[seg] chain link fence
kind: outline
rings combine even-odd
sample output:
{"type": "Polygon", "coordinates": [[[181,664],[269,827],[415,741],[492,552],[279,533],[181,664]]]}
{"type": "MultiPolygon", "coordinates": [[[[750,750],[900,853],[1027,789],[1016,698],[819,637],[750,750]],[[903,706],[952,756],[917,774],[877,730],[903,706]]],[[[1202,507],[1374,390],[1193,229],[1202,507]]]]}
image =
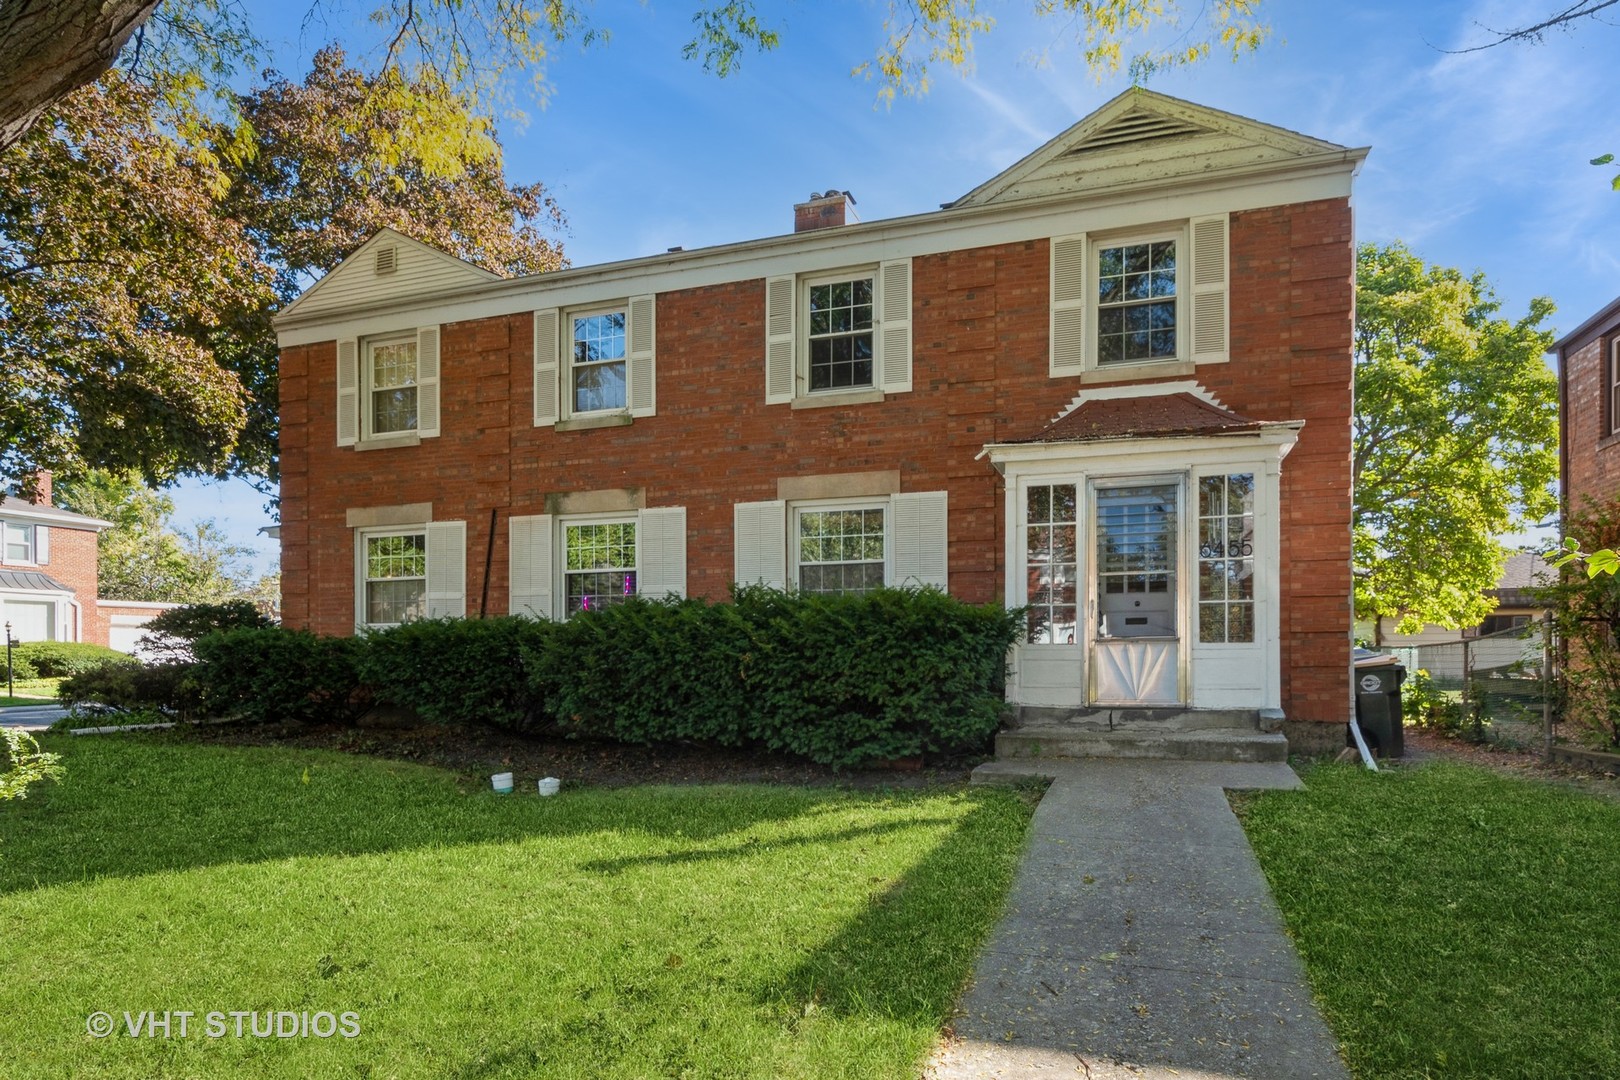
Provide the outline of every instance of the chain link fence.
{"type": "Polygon", "coordinates": [[[1398,658],[1408,671],[1407,686],[1413,688],[1417,671],[1426,673],[1429,688],[1442,698],[1446,707],[1455,702],[1461,733],[1482,741],[1496,741],[1526,746],[1540,746],[1546,738],[1554,695],[1554,655],[1550,617],[1542,617],[1510,629],[1451,642],[1383,649],[1398,658]]]}

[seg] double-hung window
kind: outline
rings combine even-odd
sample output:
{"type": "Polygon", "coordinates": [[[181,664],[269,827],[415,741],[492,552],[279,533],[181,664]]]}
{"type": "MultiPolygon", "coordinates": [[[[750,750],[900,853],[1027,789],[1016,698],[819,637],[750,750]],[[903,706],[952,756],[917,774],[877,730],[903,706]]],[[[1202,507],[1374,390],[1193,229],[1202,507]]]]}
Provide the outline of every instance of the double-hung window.
{"type": "Polygon", "coordinates": [[[1097,362],[1100,366],[1174,359],[1178,353],[1177,253],[1180,240],[1174,237],[1098,246],[1096,255],[1097,277],[1097,362]]]}
{"type": "Polygon", "coordinates": [[[1608,392],[1609,418],[1608,432],[1612,435],[1620,435],[1620,335],[1610,342],[1607,385],[1608,392]]]}
{"type": "Polygon", "coordinates": [[[36,562],[35,539],[35,529],[33,525],[6,521],[0,528],[3,533],[5,562],[10,563],[32,563],[36,562]]]}
{"type": "Polygon", "coordinates": [[[562,528],[564,551],[563,583],[567,616],[624,602],[637,591],[637,522],[632,520],[564,522],[562,528]]]}
{"type": "Polygon", "coordinates": [[[620,308],[574,313],[568,318],[571,334],[569,389],[571,415],[622,411],[627,407],[626,384],[626,310],[620,308]]]}
{"type": "Polygon", "coordinates": [[[414,433],[418,427],[418,344],[416,335],[408,335],[364,341],[366,392],[366,433],[373,438],[414,433]]]}
{"type": "Polygon", "coordinates": [[[874,278],[870,274],[810,280],[805,289],[808,361],[808,383],[810,392],[867,389],[874,385],[874,278]]]}
{"type": "Polygon", "coordinates": [[[882,505],[828,507],[806,506],[795,507],[793,513],[796,542],[795,579],[800,592],[823,594],[859,594],[884,585],[887,571],[886,510],[882,505]]]}
{"type": "Polygon", "coordinates": [[[365,625],[387,626],[425,617],[427,613],[427,571],[428,557],[426,532],[419,531],[376,532],[363,534],[363,608],[365,625]]]}
{"type": "Polygon", "coordinates": [[[1051,241],[1050,375],[1086,375],[1103,382],[1131,376],[1130,368],[1146,365],[1184,364],[1189,366],[1228,360],[1228,217],[1217,215],[1145,226],[1133,231],[1054,237],[1051,241]]]}

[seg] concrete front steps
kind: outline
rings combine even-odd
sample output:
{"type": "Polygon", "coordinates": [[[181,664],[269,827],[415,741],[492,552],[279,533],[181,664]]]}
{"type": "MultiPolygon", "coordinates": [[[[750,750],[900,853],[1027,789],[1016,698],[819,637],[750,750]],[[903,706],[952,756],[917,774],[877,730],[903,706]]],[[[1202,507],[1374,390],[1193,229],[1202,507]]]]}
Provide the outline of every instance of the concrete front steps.
{"type": "Polygon", "coordinates": [[[1025,708],[1017,719],[996,736],[996,761],[1018,761],[1108,757],[1230,762],[1286,762],[1289,745],[1281,732],[1282,714],[1275,710],[1094,709],[1075,711],[1025,708]]]}

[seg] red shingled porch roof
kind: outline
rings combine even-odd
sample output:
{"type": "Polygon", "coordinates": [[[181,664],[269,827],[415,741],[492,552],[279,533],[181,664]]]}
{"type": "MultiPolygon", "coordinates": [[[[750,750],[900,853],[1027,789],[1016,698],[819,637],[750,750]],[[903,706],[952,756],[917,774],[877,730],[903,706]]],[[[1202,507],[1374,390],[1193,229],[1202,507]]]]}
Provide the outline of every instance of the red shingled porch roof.
{"type": "Polygon", "coordinates": [[[1031,436],[1005,440],[1009,443],[1029,443],[1100,440],[1130,437],[1154,437],[1239,433],[1261,430],[1263,423],[1204,401],[1191,393],[1179,392],[1149,396],[1089,400],[1031,436]]]}

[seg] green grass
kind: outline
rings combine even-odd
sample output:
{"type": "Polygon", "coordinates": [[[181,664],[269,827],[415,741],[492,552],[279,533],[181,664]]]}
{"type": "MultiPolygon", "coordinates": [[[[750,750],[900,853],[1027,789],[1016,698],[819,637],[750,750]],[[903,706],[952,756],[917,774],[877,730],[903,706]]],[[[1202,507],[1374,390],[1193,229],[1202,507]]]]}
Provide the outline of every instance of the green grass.
{"type": "Polygon", "coordinates": [[[55,703],[58,686],[62,680],[58,678],[13,680],[12,686],[13,694],[8,696],[4,691],[6,687],[4,680],[0,680],[0,706],[46,704],[55,703]]]}
{"type": "Polygon", "coordinates": [[[0,810],[0,1068],[6,1077],[915,1077],[1003,902],[1031,815],[1028,799],[987,790],[882,793],[759,787],[565,790],[560,797],[500,796],[437,769],[310,751],[211,747],[151,736],[44,740],[65,758],[66,778],[0,810]],[[261,1038],[207,1037],[203,1014],[230,1011],[357,1012],[357,1038],[261,1038]],[[123,1012],[194,1010],[187,1038],[129,1038],[123,1012]],[[86,1016],[100,1009],[115,1016],[121,1033],[98,1040],[86,1034],[86,1016]]]}
{"type": "Polygon", "coordinates": [[[1309,972],[1312,985],[1357,1077],[1620,1077],[1620,840],[1620,804],[1546,783],[1512,778],[1474,767],[1440,763],[1375,773],[1341,766],[1315,768],[1306,775],[1307,791],[1262,794],[1239,802],[1245,825],[1309,972]]]}

